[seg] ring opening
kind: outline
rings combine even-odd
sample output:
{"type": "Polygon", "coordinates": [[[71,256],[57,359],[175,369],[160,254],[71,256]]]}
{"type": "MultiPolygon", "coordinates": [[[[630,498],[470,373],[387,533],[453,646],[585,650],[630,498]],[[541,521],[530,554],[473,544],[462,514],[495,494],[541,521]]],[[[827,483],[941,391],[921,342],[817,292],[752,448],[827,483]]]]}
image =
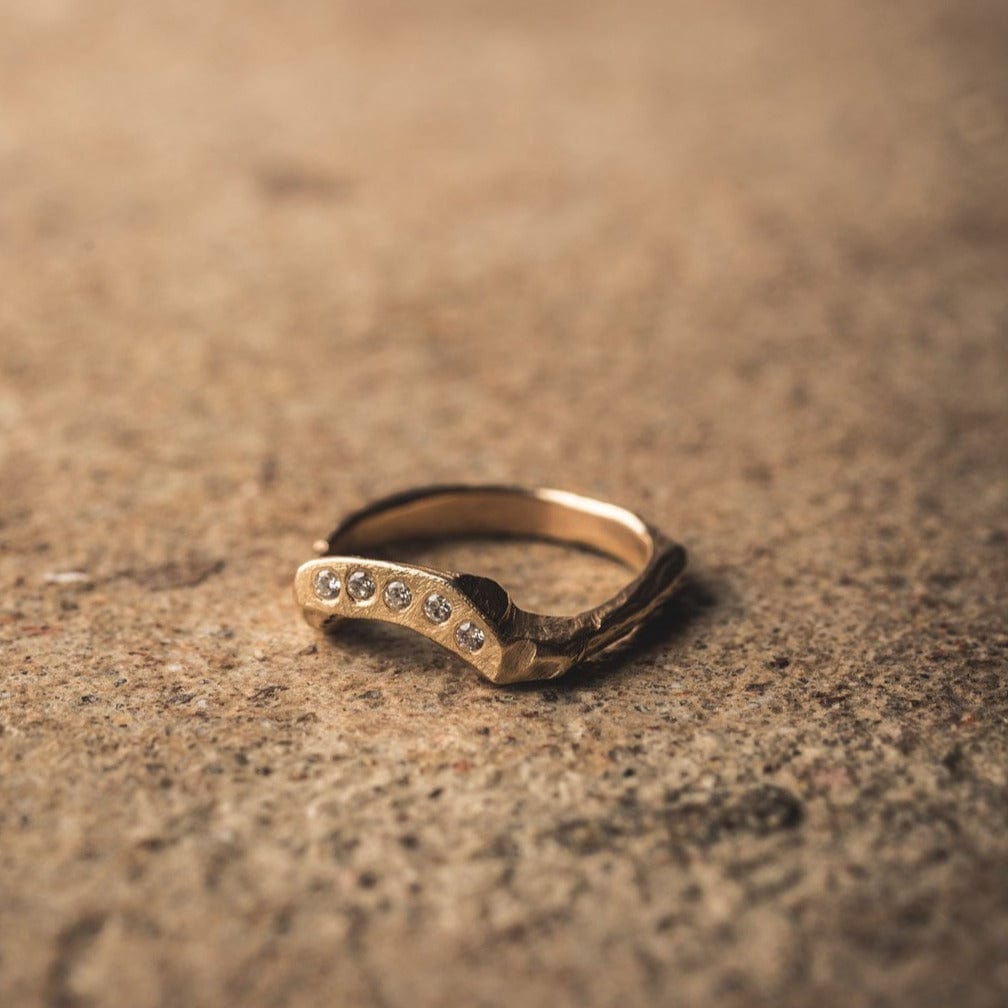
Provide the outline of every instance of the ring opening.
{"type": "Polygon", "coordinates": [[[350,517],[328,540],[329,553],[351,553],[386,542],[407,539],[438,539],[485,535],[544,539],[584,546],[612,557],[638,571],[645,567],[654,553],[654,543],[648,528],[634,513],[614,505],[562,491],[517,489],[508,487],[445,487],[415,491],[387,499],[350,517]]]}

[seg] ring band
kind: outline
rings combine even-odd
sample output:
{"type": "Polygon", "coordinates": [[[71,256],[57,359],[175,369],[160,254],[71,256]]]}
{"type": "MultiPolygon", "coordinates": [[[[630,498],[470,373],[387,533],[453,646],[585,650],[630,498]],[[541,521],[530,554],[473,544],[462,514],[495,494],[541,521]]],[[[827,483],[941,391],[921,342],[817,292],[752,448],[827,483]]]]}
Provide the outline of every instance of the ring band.
{"type": "Polygon", "coordinates": [[[309,624],[326,629],[345,618],[377,619],[409,627],[447,648],[474,666],[483,677],[496,684],[555,678],[632,634],[673,593],[686,565],[686,550],[632,512],[614,505],[563,491],[499,486],[434,486],[391,495],[349,515],[327,539],[314,544],[321,557],[303,564],[295,575],[295,597],[309,624]],[[546,539],[586,547],[616,559],[637,572],[632,581],[601,605],[572,617],[543,615],[519,609],[502,586],[490,578],[368,558],[367,551],[383,544],[420,539],[445,539],[481,535],[546,539]]]}

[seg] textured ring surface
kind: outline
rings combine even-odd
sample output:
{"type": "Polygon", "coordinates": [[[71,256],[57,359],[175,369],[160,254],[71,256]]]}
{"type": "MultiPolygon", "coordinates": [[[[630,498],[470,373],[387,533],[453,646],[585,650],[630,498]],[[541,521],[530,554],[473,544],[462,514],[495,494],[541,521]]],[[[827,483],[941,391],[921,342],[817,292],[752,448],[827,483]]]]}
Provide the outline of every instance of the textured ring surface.
{"type": "Polygon", "coordinates": [[[465,659],[487,680],[500,684],[554,678],[632,634],[673,592],[686,566],[686,550],[632,512],[611,504],[559,490],[462,485],[421,488],[385,498],[349,515],[328,538],[315,544],[322,557],[303,563],[295,575],[295,597],[309,623],[325,629],[346,618],[378,619],[409,627],[465,659]],[[546,539],[586,547],[619,560],[636,573],[624,588],[597,607],[570,617],[544,615],[519,609],[502,586],[490,578],[367,557],[367,551],[384,544],[411,539],[442,539],[486,535],[546,539]]]}

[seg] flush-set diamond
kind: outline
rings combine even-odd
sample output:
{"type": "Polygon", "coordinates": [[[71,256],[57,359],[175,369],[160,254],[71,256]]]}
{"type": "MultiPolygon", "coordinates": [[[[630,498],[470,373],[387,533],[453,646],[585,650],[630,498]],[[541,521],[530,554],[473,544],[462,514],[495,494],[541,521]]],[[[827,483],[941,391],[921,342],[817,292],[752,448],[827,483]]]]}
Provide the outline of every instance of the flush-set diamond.
{"type": "Polygon", "coordinates": [[[365,602],[371,599],[376,591],[376,583],[366,571],[358,570],[350,574],[347,580],[347,592],[356,602],[365,602]]]}
{"type": "Polygon", "coordinates": [[[341,582],[337,573],[329,568],[323,568],[315,574],[313,585],[317,597],[324,601],[331,601],[338,598],[341,588],[341,582]]]}
{"type": "Polygon", "coordinates": [[[411,589],[403,581],[393,580],[386,585],[383,594],[383,599],[388,608],[397,612],[403,611],[411,605],[413,597],[411,589]]]}
{"type": "Polygon", "coordinates": [[[423,604],[423,613],[432,624],[443,624],[449,619],[452,613],[452,606],[450,601],[441,594],[435,592],[428,595],[423,604]]]}
{"type": "Polygon", "coordinates": [[[485,640],[485,634],[476,624],[470,621],[464,621],[458,625],[455,631],[455,639],[460,648],[472,653],[479,651],[483,647],[485,640]]]}

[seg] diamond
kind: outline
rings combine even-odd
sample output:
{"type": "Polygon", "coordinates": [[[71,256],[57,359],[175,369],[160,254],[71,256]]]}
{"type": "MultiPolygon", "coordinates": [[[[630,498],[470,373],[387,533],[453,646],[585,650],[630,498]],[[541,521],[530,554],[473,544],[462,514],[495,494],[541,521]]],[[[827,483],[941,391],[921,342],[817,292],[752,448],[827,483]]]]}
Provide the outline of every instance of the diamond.
{"type": "Polygon", "coordinates": [[[399,580],[393,580],[386,585],[383,592],[383,598],[386,605],[389,609],[400,612],[408,608],[412,602],[412,593],[409,587],[403,582],[399,580]]]}
{"type": "Polygon", "coordinates": [[[314,592],[319,599],[326,601],[335,600],[339,596],[341,585],[339,575],[333,570],[328,567],[317,571],[314,577],[313,584],[314,592]]]}
{"type": "Polygon", "coordinates": [[[442,595],[435,592],[428,595],[423,604],[423,611],[428,620],[435,624],[443,624],[449,619],[452,613],[452,606],[449,600],[442,595]]]}
{"type": "Polygon", "coordinates": [[[356,602],[364,602],[372,598],[376,591],[376,585],[372,577],[366,571],[358,570],[350,574],[347,580],[347,592],[356,602]]]}
{"type": "Polygon", "coordinates": [[[470,621],[464,621],[457,626],[455,633],[455,639],[461,649],[471,652],[477,652],[483,647],[485,640],[484,631],[478,626],[470,621]]]}

